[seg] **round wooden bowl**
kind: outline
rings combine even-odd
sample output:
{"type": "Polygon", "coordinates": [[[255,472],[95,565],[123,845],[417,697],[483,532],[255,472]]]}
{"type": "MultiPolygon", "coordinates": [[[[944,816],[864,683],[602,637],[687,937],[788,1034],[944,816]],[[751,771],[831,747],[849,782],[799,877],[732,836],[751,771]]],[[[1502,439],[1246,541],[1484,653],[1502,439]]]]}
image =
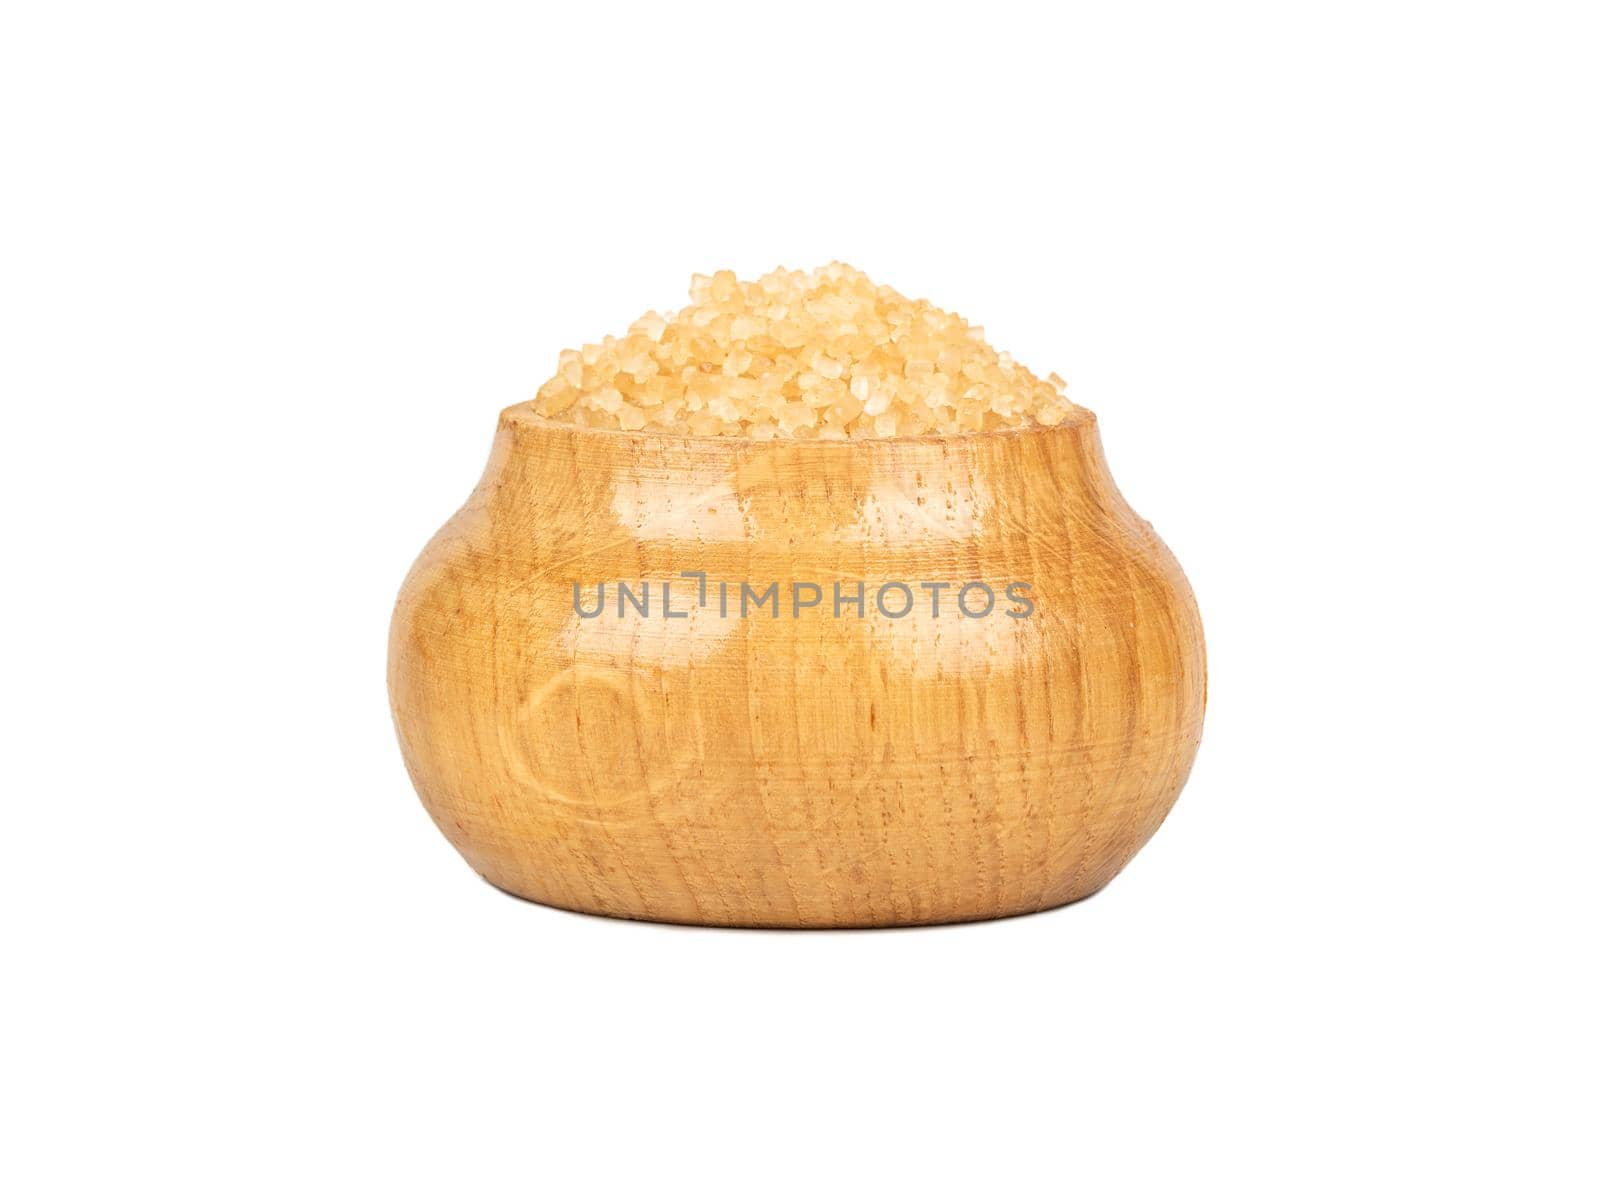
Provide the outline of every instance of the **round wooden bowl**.
{"type": "Polygon", "coordinates": [[[503,411],[487,471],[466,504],[430,542],[403,585],[391,625],[388,690],[407,768],[429,814],[470,865],[498,888],[538,902],[592,913],[680,923],[802,927],[888,926],[991,918],[1051,908],[1095,893],[1136,854],[1173,806],[1198,749],[1206,692],[1201,622],[1178,562],[1122,498],[1106,468],[1093,415],[1082,411],[1061,425],[955,437],[837,442],[711,438],[591,430],[545,420],[522,404],[503,411]]]}

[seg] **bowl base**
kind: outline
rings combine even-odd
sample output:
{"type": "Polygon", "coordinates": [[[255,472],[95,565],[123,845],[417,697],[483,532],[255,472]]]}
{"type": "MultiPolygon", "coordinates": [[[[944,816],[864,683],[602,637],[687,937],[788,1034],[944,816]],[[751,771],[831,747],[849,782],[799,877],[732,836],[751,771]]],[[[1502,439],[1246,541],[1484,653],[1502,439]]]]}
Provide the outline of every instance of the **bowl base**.
{"type": "Polygon", "coordinates": [[[752,916],[748,918],[726,919],[703,916],[666,914],[652,915],[561,903],[551,898],[528,894],[479,873],[486,884],[512,899],[568,913],[649,924],[704,928],[802,931],[900,929],[971,924],[1030,916],[1049,912],[1086,901],[1097,895],[1109,880],[1091,889],[1033,906],[1018,906],[997,911],[968,914],[957,913],[855,920],[808,921],[787,918],[752,916]]]}

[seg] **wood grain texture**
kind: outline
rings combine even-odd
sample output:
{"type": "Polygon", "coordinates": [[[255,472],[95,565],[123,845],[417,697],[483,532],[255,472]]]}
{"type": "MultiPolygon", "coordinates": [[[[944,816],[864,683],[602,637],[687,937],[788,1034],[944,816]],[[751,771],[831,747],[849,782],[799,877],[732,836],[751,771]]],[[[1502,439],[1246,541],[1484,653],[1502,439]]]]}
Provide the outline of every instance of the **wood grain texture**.
{"type": "Polygon", "coordinates": [[[1184,784],[1199,743],[1205,698],[1204,648],[1196,603],[1174,557],[1120,496],[1106,468],[1092,413],[1058,426],[962,437],[849,442],[713,439],[587,430],[542,420],[524,404],[504,411],[483,481],[418,559],[401,592],[390,629],[389,690],[402,751],[421,800],[449,841],[488,881],[523,898],[592,913],[686,923],[807,927],[897,925],[979,919],[1047,909],[1094,893],[1117,873],[1160,825],[1184,784]],[[964,618],[945,600],[936,619],[924,601],[900,620],[877,614],[870,593],[882,582],[1031,583],[1032,616],[964,618]],[[751,584],[817,582],[825,605],[798,615],[719,615],[717,583],[751,584]],[[674,617],[619,614],[608,600],[617,583],[671,582],[674,617]],[[867,584],[867,614],[832,616],[832,584],[867,584]],[[591,610],[598,582],[608,584],[606,613],[586,620],[573,612],[574,582],[591,610]],[[706,572],[710,596],[704,609],[684,571],[706,572]]]}

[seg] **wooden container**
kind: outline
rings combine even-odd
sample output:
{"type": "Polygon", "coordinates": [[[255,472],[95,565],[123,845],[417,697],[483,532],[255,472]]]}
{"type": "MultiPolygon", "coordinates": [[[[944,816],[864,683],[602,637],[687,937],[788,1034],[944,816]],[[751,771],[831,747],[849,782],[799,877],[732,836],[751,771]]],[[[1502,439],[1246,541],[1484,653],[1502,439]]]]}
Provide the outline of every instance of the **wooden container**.
{"type": "Polygon", "coordinates": [[[1205,698],[1204,650],[1197,606],[1175,558],[1121,497],[1106,468],[1093,414],[1077,412],[1063,425],[956,437],[838,442],[704,438],[594,430],[544,420],[522,404],[503,411],[487,471],[468,501],[428,545],[403,585],[392,622],[388,688],[405,762],[425,806],[451,843],[490,883],[526,899],[586,912],[670,922],[755,926],[834,927],[950,922],[1034,912],[1088,896],[1112,879],[1159,826],[1183,786],[1199,743],[1205,698]],[[740,608],[775,582],[777,607],[740,608]]]}

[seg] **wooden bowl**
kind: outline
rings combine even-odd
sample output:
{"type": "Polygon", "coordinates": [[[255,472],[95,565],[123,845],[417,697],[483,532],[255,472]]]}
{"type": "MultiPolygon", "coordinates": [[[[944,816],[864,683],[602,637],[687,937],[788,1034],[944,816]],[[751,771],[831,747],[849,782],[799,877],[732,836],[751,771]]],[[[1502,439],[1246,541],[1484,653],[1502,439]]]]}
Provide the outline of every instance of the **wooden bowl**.
{"type": "Polygon", "coordinates": [[[1142,847],[1174,804],[1198,748],[1206,693],[1202,631],[1195,600],[1173,555],[1124,501],[1107,471],[1093,415],[1082,411],[1061,425],[955,437],[837,442],[686,437],[596,430],[547,421],[522,404],[503,411],[487,471],[466,504],[430,542],[404,583],[392,621],[388,686],[404,759],[422,802],[451,843],[491,883],[523,898],[585,912],[679,923],[804,927],[901,925],[991,918],[1051,908],[1095,893],[1142,847]],[[775,583],[772,602],[740,607],[775,583]]]}

